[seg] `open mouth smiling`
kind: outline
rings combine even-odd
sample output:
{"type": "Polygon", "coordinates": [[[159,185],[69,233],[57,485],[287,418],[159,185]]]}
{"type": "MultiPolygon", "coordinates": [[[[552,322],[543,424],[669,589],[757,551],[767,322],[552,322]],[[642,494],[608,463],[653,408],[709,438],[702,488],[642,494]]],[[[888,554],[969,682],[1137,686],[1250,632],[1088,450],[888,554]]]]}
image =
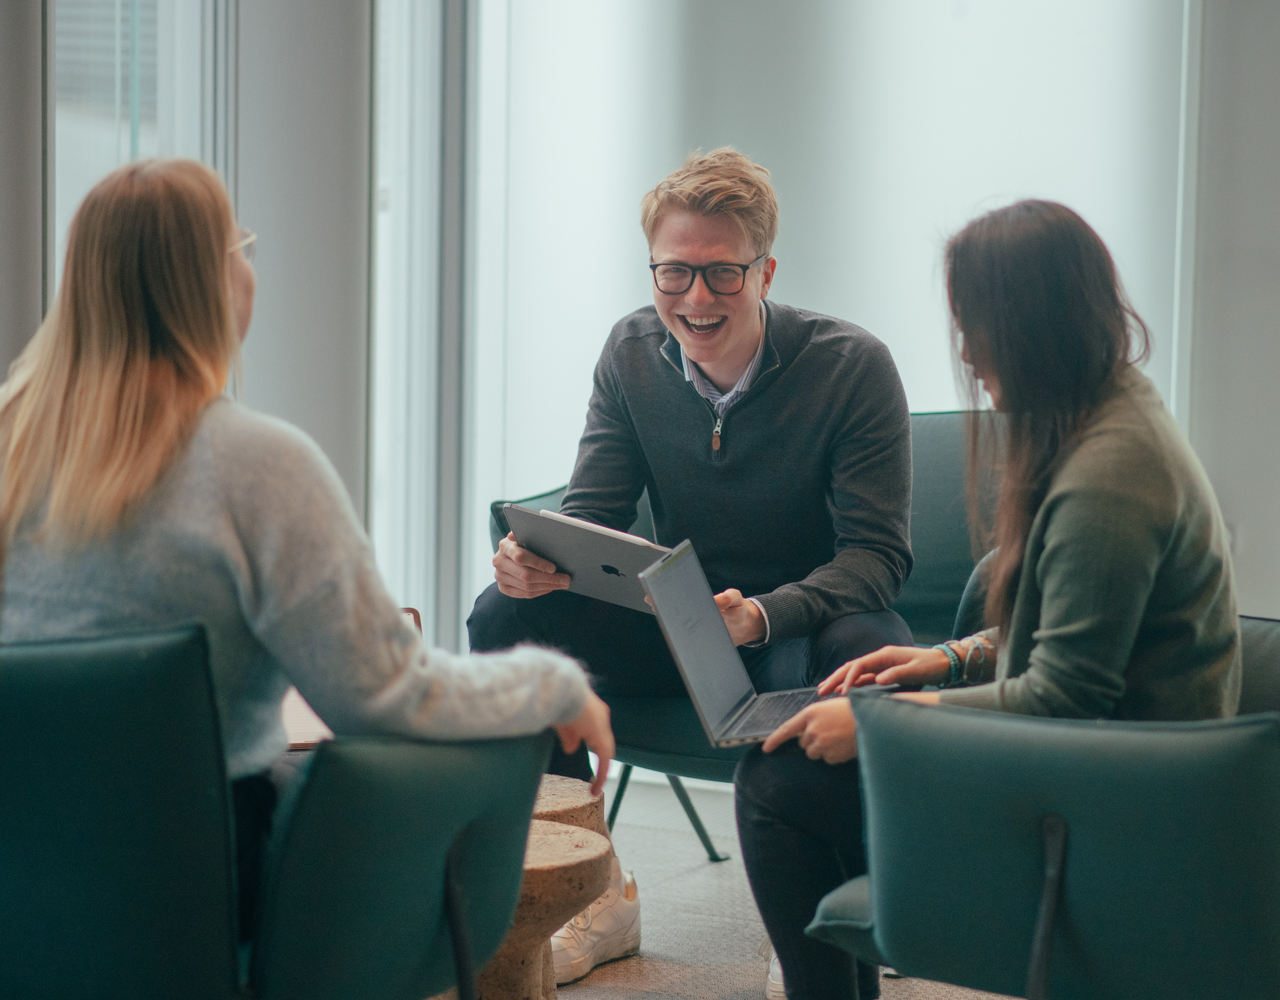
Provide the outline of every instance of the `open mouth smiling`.
{"type": "Polygon", "coordinates": [[[680,315],[679,318],[686,331],[696,336],[705,337],[715,334],[722,328],[727,318],[726,316],[698,317],[680,315]]]}

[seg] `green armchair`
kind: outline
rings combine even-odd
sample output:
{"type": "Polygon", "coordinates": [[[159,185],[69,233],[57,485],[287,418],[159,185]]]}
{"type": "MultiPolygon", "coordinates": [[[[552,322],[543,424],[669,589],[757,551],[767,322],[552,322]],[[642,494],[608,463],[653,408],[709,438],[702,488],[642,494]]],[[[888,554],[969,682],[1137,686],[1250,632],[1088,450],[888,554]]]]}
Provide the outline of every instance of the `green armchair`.
{"type": "Polygon", "coordinates": [[[825,896],[807,933],[867,960],[895,966],[902,973],[992,992],[1029,997],[1188,1000],[1211,996],[1261,996],[1280,980],[1280,856],[1274,848],[1280,829],[1280,716],[1272,713],[1209,722],[1138,723],[1040,719],[945,707],[928,708],[889,698],[855,697],[869,872],[825,896]]]}
{"type": "MultiPolygon", "coordinates": [[[[965,494],[965,411],[912,414],[913,482],[911,529],[915,565],[894,606],[912,630],[917,642],[932,644],[949,638],[960,600],[974,566],[967,521],[965,494]]],[[[680,778],[732,782],[737,763],[749,748],[718,749],[711,747],[688,697],[608,697],[617,744],[617,759],[624,764],[607,820],[612,829],[634,765],[665,773],[712,862],[726,859],[712,843],[680,778]]],[[[494,550],[508,531],[502,503],[511,501],[533,509],[558,510],[567,487],[563,487],[515,501],[496,500],[490,506],[490,534],[494,550]]],[[[628,531],[656,541],[647,490],[637,504],[637,519],[628,531]]]]}
{"type": "Polygon", "coordinates": [[[510,923],[518,898],[527,829],[539,779],[550,753],[550,732],[522,739],[449,744],[345,738],[321,745],[276,841],[246,993],[237,946],[235,870],[229,795],[204,631],[196,627],[149,636],[0,647],[0,939],[0,996],[232,998],[377,998],[417,1000],[457,983],[467,997],[469,973],[496,951],[510,923]]]}

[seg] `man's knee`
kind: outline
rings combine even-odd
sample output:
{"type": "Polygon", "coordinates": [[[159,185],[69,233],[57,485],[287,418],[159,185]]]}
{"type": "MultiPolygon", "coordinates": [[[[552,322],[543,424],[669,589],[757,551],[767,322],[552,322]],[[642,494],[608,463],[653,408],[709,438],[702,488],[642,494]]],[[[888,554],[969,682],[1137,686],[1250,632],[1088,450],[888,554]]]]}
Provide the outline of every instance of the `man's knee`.
{"type": "Polygon", "coordinates": [[[847,661],[877,650],[886,645],[914,645],[914,639],[906,622],[893,610],[849,614],[837,619],[824,628],[815,641],[811,662],[813,671],[812,681],[816,683],[847,661]]]}
{"type": "Polygon", "coordinates": [[[494,582],[479,595],[467,620],[467,626],[470,648],[474,651],[489,651],[506,649],[529,638],[528,629],[518,612],[517,600],[502,594],[494,582]]]}
{"type": "Polygon", "coordinates": [[[735,771],[734,781],[740,816],[744,806],[750,812],[797,820],[816,809],[843,814],[849,812],[848,799],[859,800],[857,759],[837,765],[809,759],[796,743],[788,743],[769,754],[764,754],[757,744],[739,762],[735,771]]]}

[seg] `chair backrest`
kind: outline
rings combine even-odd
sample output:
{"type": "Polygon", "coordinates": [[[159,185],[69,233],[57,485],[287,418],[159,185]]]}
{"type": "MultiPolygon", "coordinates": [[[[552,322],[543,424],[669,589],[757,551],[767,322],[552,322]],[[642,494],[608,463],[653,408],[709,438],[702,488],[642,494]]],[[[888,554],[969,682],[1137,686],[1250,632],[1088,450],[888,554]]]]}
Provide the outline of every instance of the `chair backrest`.
{"type": "Polygon", "coordinates": [[[867,697],[855,699],[875,942],[884,958],[903,972],[993,992],[1023,996],[1045,870],[1044,817],[1057,812],[1068,824],[1065,879],[1054,938],[1048,994],[1056,998],[1257,996],[1259,985],[1280,983],[1280,716],[1270,714],[1207,722],[1137,723],[1041,719],[867,697]]]}
{"type": "Polygon", "coordinates": [[[550,733],[516,739],[439,744],[366,738],[329,741],[317,748],[308,777],[275,844],[251,980],[262,1000],[350,998],[421,1000],[455,984],[450,932],[444,914],[445,860],[456,839],[457,875],[463,888],[474,967],[478,969],[492,955],[509,928],[519,896],[527,832],[540,778],[550,754],[550,733]]]}
{"type": "Polygon", "coordinates": [[[1280,711],[1280,620],[1246,616],[1240,616],[1242,646],[1243,674],[1239,710],[1241,714],[1268,711],[1280,711]]]}
{"type": "Polygon", "coordinates": [[[228,998],[237,992],[233,846],[223,753],[204,630],[196,627],[153,635],[0,647],[0,996],[228,998]]]}
{"type": "Polygon", "coordinates": [[[968,411],[911,414],[912,466],[911,540],[915,564],[893,607],[909,625],[918,644],[934,644],[950,637],[959,601],[974,567],[966,508],[965,483],[966,438],[965,423],[968,411]]]}
{"type": "MultiPolygon", "coordinates": [[[[969,411],[911,414],[913,481],[911,511],[911,538],[915,564],[893,607],[912,629],[917,644],[933,644],[951,637],[956,611],[974,565],[968,525],[965,491],[966,440],[965,423],[969,411]]],[[[636,522],[628,531],[656,541],[647,489],[638,502],[636,522]]],[[[566,487],[511,502],[535,509],[559,509],[566,487]]],[[[490,533],[494,551],[508,529],[500,500],[491,504],[490,533]]]]}

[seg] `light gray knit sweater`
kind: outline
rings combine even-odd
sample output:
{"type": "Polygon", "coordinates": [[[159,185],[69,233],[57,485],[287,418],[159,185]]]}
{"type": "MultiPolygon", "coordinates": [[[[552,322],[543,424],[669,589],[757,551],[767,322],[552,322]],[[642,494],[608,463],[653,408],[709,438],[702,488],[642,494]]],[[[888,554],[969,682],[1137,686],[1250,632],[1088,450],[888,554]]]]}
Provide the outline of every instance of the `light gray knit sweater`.
{"type": "Polygon", "coordinates": [[[6,643],[125,634],[200,622],[207,628],[231,780],[266,768],[286,747],[280,703],[292,682],[336,734],[388,734],[447,739],[532,733],[577,717],[585,702],[588,686],[577,663],[555,652],[527,647],[500,654],[459,656],[425,648],[383,586],[371,548],[336,473],[316,445],[297,429],[223,399],[208,406],[191,441],[143,503],[107,539],[70,550],[31,541],[36,516],[24,522],[6,558],[0,640],[6,643]]]}

